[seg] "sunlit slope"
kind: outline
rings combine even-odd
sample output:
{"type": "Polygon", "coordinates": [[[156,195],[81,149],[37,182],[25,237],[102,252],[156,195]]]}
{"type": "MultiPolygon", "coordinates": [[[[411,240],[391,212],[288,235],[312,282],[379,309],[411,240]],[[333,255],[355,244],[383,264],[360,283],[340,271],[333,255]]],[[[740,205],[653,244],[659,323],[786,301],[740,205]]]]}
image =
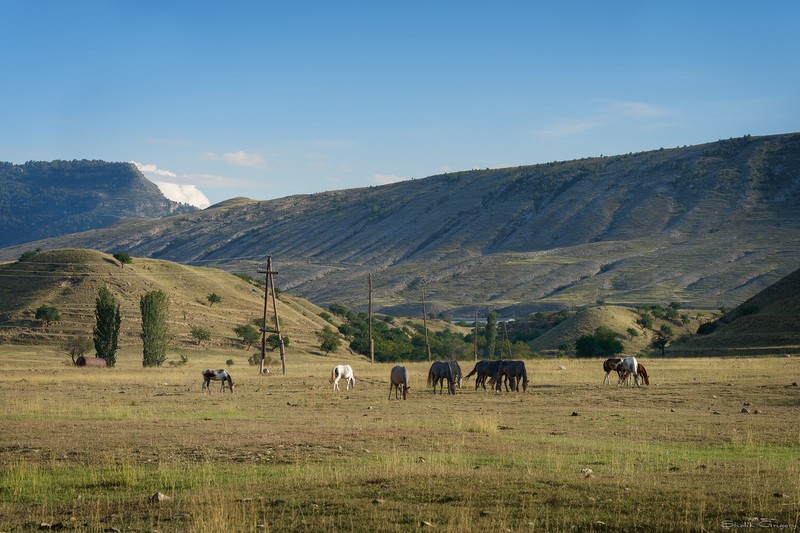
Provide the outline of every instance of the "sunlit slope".
{"type": "MultiPolygon", "coordinates": [[[[124,346],[140,344],[141,325],[139,304],[141,296],[152,290],[162,290],[168,295],[170,304],[169,325],[175,347],[195,348],[196,344],[189,334],[192,326],[201,326],[212,331],[212,339],[199,346],[229,347],[234,354],[243,349],[232,328],[263,316],[264,290],[220,269],[186,266],[168,261],[134,258],[132,264],[122,265],[110,255],[96,251],[80,249],[64,249],[40,253],[27,261],[0,265],[0,337],[3,342],[26,343],[34,342],[53,343],[74,335],[91,337],[94,318],[95,301],[100,287],[106,287],[114,294],[120,306],[122,320],[120,343],[124,346]],[[62,321],[46,325],[34,320],[35,310],[42,305],[55,306],[60,312],[62,321]],[[211,304],[207,298],[213,292],[220,297],[220,302],[211,304]]],[[[315,333],[328,324],[318,315],[323,310],[303,299],[283,293],[279,296],[278,304],[282,333],[290,337],[290,350],[296,357],[320,353],[315,333]]],[[[339,355],[349,354],[348,349],[342,348],[339,355]]],[[[270,299],[269,317],[272,321],[272,304],[270,299]]]]}

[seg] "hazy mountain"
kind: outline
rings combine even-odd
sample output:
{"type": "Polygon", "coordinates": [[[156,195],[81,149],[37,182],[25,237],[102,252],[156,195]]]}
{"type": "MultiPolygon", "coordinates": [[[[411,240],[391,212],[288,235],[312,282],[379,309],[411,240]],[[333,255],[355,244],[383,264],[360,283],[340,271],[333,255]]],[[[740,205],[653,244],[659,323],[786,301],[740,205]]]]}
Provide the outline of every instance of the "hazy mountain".
{"type": "MultiPolygon", "coordinates": [[[[45,248],[77,247],[127,251],[133,255],[161,258],[254,273],[272,253],[278,270],[277,285],[320,304],[340,302],[362,309],[366,306],[368,273],[373,273],[376,307],[394,313],[419,313],[420,290],[424,287],[431,310],[471,316],[473,307],[500,309],[506,314],[592,303],[601,298],[612,304],[683,302],[685,306],[712,307],[735,305],[794,270],[800,263],[800,133],[762,137],[747,137],[688,147],[514,168],[458,172],[383,186],[289,197],[270,201],[233,199],[203,211],[156,220],[127,220],[108,228],[34,243],[45,248]]],[[[0,251],[0,257],[14,259],[30,245],[0,251]]]]}
{"type": "Polygon", "coordinates": [[[83,160],[79,161],[30,162],[20,165],[0,162],[0,247],[107,226],[125,217],[140,217],[155,218],[177,213],[194,212],[196,208],[168,200],[153,183],[148,181],[132,164],[83,160]]]}

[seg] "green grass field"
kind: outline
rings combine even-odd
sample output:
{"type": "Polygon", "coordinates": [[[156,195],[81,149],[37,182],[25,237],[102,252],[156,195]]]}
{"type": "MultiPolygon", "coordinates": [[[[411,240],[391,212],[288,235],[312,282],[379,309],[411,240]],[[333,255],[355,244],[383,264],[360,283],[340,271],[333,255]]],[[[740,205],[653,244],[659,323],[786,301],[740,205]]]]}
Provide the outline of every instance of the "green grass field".
{"type": "MultiPolygon", "coordinates": [[[[718,531],[770,526],[796,531],[800,523],[800,395],[800,358],[642,360],[651,375],[651,386],[638,389],[603,385],[600,360],[536,360],[527,362],[531,382],[526,394],[476,392],[470,379],[455,397],[433,395],[425,384],[427,365],[410,363],[411,389],[408,401],[387,400],[389,365],[287,353],[287,375],[260,376],[239,357],[230,369],[236,383],[235,394],[221,393],[215,382],[210,395],[200,390],[202,368],[221,368],[231,352],[191,352],[187,366],[142,370],[140,351],[123,349],[115,369],[77,369],[66,364],[69,359],[46,348],[1,346],[3,372],[0,381],[0,531],[28,531],[46,527],[87,531],[390,531],[423,529],[454,531],[718,531]],[[343,361],[353,365],[357,381],[354,391],[332,392],[328,379],[332,365],[343,361]],[[170,498],[155,504],[148,499],[159,491],[170,498]]],[[[465,374],[473,362],[461,362],[465,374]]]]}

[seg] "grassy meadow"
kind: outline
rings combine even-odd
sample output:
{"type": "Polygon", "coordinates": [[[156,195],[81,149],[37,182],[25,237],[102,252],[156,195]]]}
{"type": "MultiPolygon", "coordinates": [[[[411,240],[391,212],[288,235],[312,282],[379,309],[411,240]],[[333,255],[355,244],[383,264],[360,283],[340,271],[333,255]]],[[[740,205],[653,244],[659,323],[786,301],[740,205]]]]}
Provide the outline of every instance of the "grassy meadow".
{"type": "MultiPolygon", "coordinates": [[[[78,369],[48,347],[0,346],[3,371],[0,381],[0,531],[27,531],[44,528],[86,531],[405,531],[421,529],[446,531],[716,531],[769,525],[793,530],[800,526],[800,389],[800,359],[779,357],[751,359],[644,359],[652,385],[639,389],[602,385],[601,360],[540,359],[527,362],[530,384],[525,394],[475,392],[473,378],[453,397],[433,395],[425,383],[428,364],[408,364],[412,387],[407,401],[387,400],[389,365],[287,352],[287,374],[259,375],[241,350],[195,351],[185,366],[142,369],[140,350],[124,348],[114,369],[78,369]],[[201,369],[222,367],[232,357],[235,394],[221,393],[216,382],[210,394],[201,392],[201,369]],[[328,381],[332,365],[346,361],[355,368],[356,389],[334,393],[328,381]],[[169,498],[159,502],[148,500],[158,491],[169,498]]],[[[460,362],[466,375],[473,362],[460,362]]]]}

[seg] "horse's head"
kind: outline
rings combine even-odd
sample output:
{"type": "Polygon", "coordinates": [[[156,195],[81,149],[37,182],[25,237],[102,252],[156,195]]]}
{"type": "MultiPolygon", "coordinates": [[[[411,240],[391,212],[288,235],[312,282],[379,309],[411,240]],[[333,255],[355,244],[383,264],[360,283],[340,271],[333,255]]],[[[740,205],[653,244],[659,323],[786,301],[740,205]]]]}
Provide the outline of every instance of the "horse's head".
{"type": "Polygon", "coordinates": [[[411,387],[403,385],[403,400],[406,400],[408,395],[408,392],[410,388],[411,387]]]}

